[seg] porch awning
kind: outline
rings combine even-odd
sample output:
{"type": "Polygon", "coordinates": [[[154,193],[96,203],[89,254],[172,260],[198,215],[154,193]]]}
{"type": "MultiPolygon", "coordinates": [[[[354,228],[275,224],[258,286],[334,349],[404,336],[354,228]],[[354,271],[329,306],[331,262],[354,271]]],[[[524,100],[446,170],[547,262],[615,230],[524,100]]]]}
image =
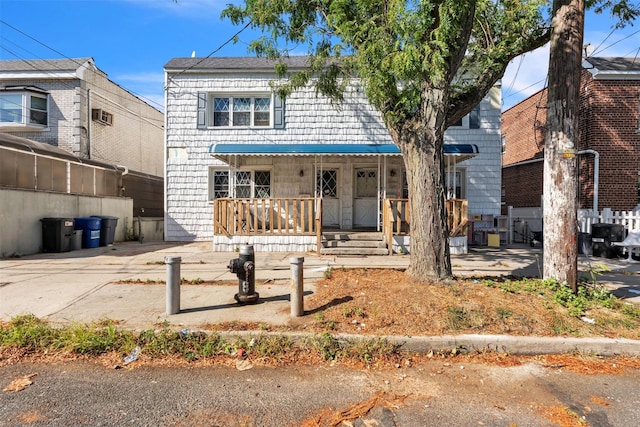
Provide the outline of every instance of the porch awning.
{"type": "MultiPolygon", "coordinates": [[[[397,156],[401,155],[399,148],[394,144],[214,144],[209,147],[210,155],[229,164],[230,156],[397,156]]],[[[480,152],[475,144],[444,144],[444,151],[445,157],[453,157],[456,163],[475,156],[480,152]]]]}

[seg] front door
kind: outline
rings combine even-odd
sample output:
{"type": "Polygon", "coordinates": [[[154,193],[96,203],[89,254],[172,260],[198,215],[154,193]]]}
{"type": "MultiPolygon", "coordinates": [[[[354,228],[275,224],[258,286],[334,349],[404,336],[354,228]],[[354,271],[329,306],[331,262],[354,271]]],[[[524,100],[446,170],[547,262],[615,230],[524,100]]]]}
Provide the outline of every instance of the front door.
{"type": "Polygon", "coordinates": [[[377,195],[378,189],[378,176],[376,168],[358,168],[354,170],[354,227],[363,228],[377,227],[377,219],[378,211],[377,207],[378,199],[377,195]]]}
{"type": "Polygon", "coordinates": [[[340,228],[340,202],[338,190],[338,179],[339,175],[337,169],[325,169],[327,170],[318,171],[316,177],[316,194],[323,199],[322,216],[322,226],[329,228],[340,228]]]}

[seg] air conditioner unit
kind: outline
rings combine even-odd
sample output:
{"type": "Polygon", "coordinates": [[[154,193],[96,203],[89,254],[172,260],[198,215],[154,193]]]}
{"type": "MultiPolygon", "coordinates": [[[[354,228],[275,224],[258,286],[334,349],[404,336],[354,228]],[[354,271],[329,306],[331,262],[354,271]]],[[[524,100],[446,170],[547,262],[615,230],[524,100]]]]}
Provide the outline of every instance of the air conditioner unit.
{"type": "Polygon", "coordinates": [[[112,125],[113,123],[113,115],[101,109],[92,109],[92,120],[95,121],[99,122],[106,125],[112,125]]]}

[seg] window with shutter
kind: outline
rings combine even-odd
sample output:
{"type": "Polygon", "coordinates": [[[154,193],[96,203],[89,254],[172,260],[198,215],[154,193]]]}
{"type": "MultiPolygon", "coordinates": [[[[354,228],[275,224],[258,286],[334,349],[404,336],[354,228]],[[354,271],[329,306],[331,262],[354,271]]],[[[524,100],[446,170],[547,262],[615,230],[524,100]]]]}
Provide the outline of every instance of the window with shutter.
{"type": "Polygon", "coordinates": [[[272,101],[272,96],[237,96],[227,95],[221,96],[216,94],[198,93],[197,128],[234,127],[260,127],[264,128],[271,127],[279,129],[284,128],[284,101],[276,96],[272,101]],[[210,113],[206,113],[209,108],[210,113]]]}

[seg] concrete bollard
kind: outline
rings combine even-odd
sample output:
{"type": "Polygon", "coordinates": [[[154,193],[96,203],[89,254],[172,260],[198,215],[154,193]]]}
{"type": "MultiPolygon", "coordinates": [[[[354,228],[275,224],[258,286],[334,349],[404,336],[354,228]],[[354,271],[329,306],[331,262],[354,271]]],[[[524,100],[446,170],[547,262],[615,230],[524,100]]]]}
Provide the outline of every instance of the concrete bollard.
{"type": "Polygon", "coordinates": [[[290,295],[291,307],[291,317],[297,317],[304,315],[303,292],[303,267],[304,257],[290,257],[291,273],[290,295]]]}
{"type": "Polygon", "coordinates": [[[175,256],[167,256],[165,259],[165,263],[167,267],[166,286],[166,314],[170,315],[179,313],[180,309],[180,284],[181,280],[180,269],[181,257],[175,256]]]}

